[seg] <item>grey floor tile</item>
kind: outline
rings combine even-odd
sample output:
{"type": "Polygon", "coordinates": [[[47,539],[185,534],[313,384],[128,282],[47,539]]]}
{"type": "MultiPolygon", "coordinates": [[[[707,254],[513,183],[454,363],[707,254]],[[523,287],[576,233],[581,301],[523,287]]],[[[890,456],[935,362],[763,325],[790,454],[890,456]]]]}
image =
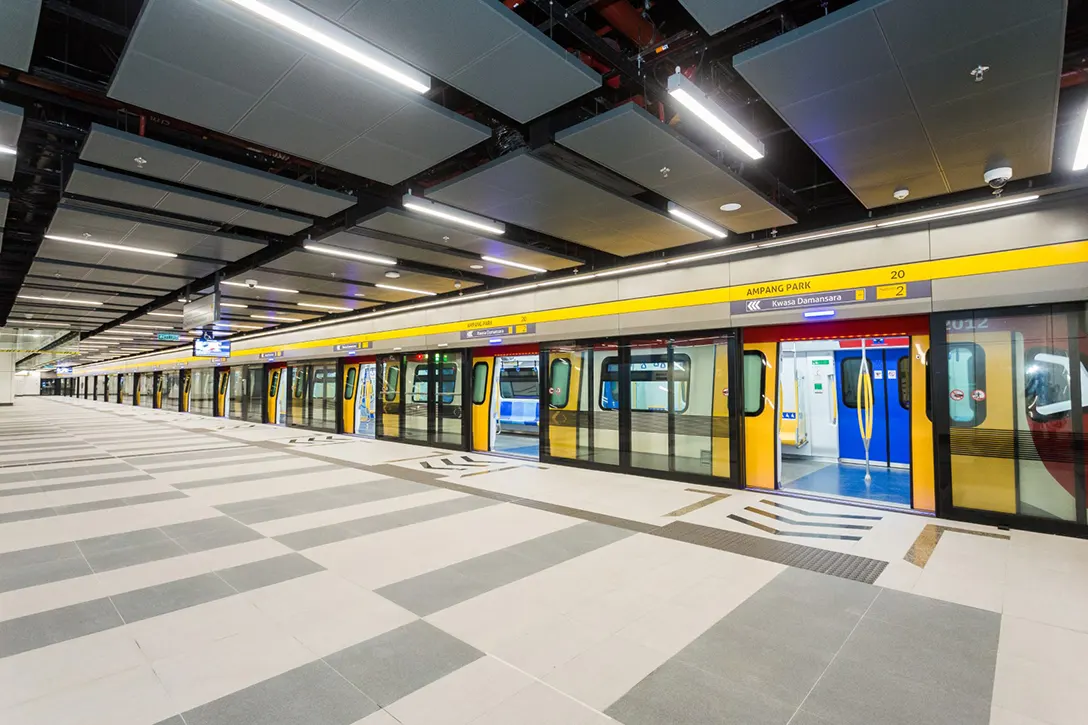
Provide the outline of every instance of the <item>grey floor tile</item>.
{"type": "MultiPolygon", "coordinates": [[[[255,470],[249,473],[220,477],[211,478],[182,483],[173,484],[176,488],[184,490],[259,480],[267,480],[297,476],[308,476],[324,474],[331,474],[337,467],[324,465],[300,468],[292,468],[268,471],[255,470]]],[[[154,473],[166,472],[163,468],[154,473]]]]}
{"type": "Polygon", "coordinates": [[[169,500],[173,500],[183,498],[187,498],[186,494],[179,491],[168,491],[164,492],[128,497],[122,499],[126,506],[169,500]]]}
{"type": "Polygon", "coordinates": [[[769,618],[760,629],[730,623],[728,614],[719,624],[693,641],[676,655],[673,661],[682,662],[715,675],[738,686],[764,693],[793,708],[798,707],[834,658],[849,632],[844,632],[838,642],[823,642],[817,647],[794,641],[776,629],[777,621],[769,618]]]}
{"type": "Polygon", "coordinates": [[[43,484],[37,488],[41,491],[56,491],[95,487],[125,483],[153,480],[151,476],[134,471],[131,475],[108,478],[90,479],[82,481],[71,482],[52,484],[43,484]]]}
{"type": "Polygon", "coordinates": [[[380,500],[407,495],[425,489],[419,484],[389,479],[380,480],[346,485],[229,504],[216,507],[220,511],[245,523],[249,524],[332,509],[343,506],[380,500]]]}
{"type": "MultiPolygon", "coordinates": [[[[211,462],[218,459],[252,455],[254,451],[253,447],[246,445],[222,448],[202,452],[195,460],[191,452],[154,454],[138,456],[128,456],[136,461],[139,467],[178,462],[186,464],[177,470],[187,470],[195,466],[204,466],[230,465],[230,462],[211,462]]],[[[164,469],[158,468],[155,472],[160,472],[164,469]]],[[[277,457],[269,455],[270,459],[277,457]]]]}
{"type": "Polygon", "coordinates": [[[10,567],[0,563],[0,593],[92,574],[92,569],[82,557],[73,557],[15,567],[10,567]]]}
{"type": "Polygon", "coordinates": [[[0,489],[0,498],[5,498],[15,496],[19,496],[44,492],[44,487],[39,485],[32,486],[22,486],[15,488],[10,488],[0,489]]]}
{"type": "Polygon", "coordinates": [[[159,528],[147,528],[116,534],[78,540],[78,545],[84,556],[94,557],[105,553],[128,548],[152,545],[170,540],[159,528]]]}
{"type": "Polygon", "coordinates": [[[989,699],[993,690],[997,652],[996,640],[1000,623],[995,623],[993,639],[981,637],[975,640],[967,640],[942,636],[936,628],[923,632],[891,624],[872,617],[864,617],[844,646],[839,656],[855,660],[876,670],[940,687],[950,688],[967,696],[989,699]]]}
{"type": "Polygon", "coordinates": [[[184,721],[180,715],[175,716],[170,718],[159,722],[154,725],[186,725],[185,721],[184,721]]]}
{"type": "Polygon", "coordinates": [[[79,548],[75,543],[67,542],[59,544],[50,545],[14,551],[0,554],[0,575],[7,569],[46,563],[69,558],[78,558],[82,556],[79,548]]]}
{"type": "Polygon", "coordinates": [[[135,546],[113,549],[92,554],[86,554],[86,558],[95,572],[104,572],[149,562],[161,560],[183,555],[187,553],[180,545],[167,539],[135,546]]]}
{"type": "Polygon", "coordinates": [[[871,663],[840,657],[832,663],[803,705],[803,709],[815,716],[842,725],[919,725],[989,725],[991,708],[990,697],[976,698],[955,690],[909,678],[899,677],[871,663]]]}
{"type": "Polygon", "coordinates": [[[217,571],[218,575],[238,592],[245,592],[325,570],[322,566],[300,554],[292,553],[272,558],[249,563],[217,571]]]}
{"type": "Polygon", "coordinates": [[[189,725],[350,725],[380,709],[375,703],[346,681],[323,661],[316,661],[271,678],[184,713],[184,721],[189,725]]]}
{"type": "Polygon", "coordinates": [[[298,551],[354,538],[360,535],[348,527],[338,524],[333,524],[276,536],[275,540],[294,550],[298,551]]]}
{"type": "Polygon", "coordinates": [[[378,594],[421,617],[437,612],[486,592],[494,587],[461,574],[452,567],[444,568],[402,581],[376,590],[378,594]]]}
{"type": "Polygon", "coordinates": [[[645,678],[604,712],[625,725],[707,725],[711,723],[734,723],[746,725],[786,725],[796,708],[776,700],[768,694],[746,688],[684,663],[669,661],[645,678]]]}
{"type": "Polygon", "coordinates": [[[246,542],[262,538],[261,534],[246,526],[225,516],[171,525],[162,527],[162,531],[188,552],[193,553],[246,542]]]}
{"type": "Polygon", "coordinates": [[[378,704],[383,707],[420,688],[482,657],[483,653],[471,646],[423,621],[416,621],[369,640],[337,652],[325,658],[326,662],[378,704]]]}
{"type": "Polygon", "coordinates": [[[53,508],[55,515],[59,516],[115,508],[119,508],[127,505],[124,498],[117,498],[57,506],[53,508]]]}
{"type": "Polygon", "coordinates": [[[122,621],[109,599],[103,598],[0,622],[0,657],[6,657],[75,638],[123,625],[122,621]]]}
{"type": "Polygon", "coordinates": [[[233,588],[215,574],[208,573],[111,596],[111,599],[126,623],[135,622],[222,598],[236,594],[233,588]]]}
{"type": "Polygon", "coordinates": [[[996,651],[1000,626],[1000,615],[989,611],[961,605],[890,589],[883,589],[866,615],[920,633],[933,635],[947,640],[968,643],[982,644],[996,651]]]}
{"type": "Polygon", "coordinates": [[[31,520],[49,517],[56,516],[56,511],[51,507],[46,508],[34,509],[12,512],[0,513],[0,524],[9,523],[20,521],[31,520]]]}

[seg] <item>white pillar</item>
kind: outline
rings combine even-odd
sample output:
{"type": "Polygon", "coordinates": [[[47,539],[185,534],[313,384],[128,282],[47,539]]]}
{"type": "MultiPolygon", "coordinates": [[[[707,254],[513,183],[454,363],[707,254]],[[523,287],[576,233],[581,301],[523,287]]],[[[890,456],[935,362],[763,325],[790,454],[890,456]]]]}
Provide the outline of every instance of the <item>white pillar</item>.
{"type": "Polygon", "coordinates": [[[0,351],[0,406],[5,406],[12,405],[14,401],[14,381],[15,353],[0,351]]]}

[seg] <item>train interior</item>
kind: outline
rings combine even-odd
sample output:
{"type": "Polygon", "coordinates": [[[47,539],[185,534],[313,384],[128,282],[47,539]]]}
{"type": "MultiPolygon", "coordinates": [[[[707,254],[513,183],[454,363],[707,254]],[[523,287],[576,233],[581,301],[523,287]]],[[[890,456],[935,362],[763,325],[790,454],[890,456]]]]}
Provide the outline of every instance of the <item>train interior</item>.
{"type": "Polygon", "coordinates": [[[376,432],[376,365],[374,361],[359,363],[358,369],[352,368],[346,371],[348,387],[358,386],[357,391],[355,408],[356,416],[352,432],[357,435],[373,438],[376,432]],[[352,375],[357,376],[352,381],[352,375]]]}
{"type": "Polygon", "coordinates": [[[540,446],[539,430],[540,414],[539,389],[539,354],[534,354],[496,356],[494,365],[498,375],[493,375],[489,421],[489,448],[492,452],[538,459],[540,446]]]}
{"type": "Polygon", "coordinates": [[[887,506],[911,507],[910,337],[899,337],[826,340],[806,340],[780,343],[778,356],[777,453],[778,488],[785,491],[827,497],[856,499],[887,506]]]}

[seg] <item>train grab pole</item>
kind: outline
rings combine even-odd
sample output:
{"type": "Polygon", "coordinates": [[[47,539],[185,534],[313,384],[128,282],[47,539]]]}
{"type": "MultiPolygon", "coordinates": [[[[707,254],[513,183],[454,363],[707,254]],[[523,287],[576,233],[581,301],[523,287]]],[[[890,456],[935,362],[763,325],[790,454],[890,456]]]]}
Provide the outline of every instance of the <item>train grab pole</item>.
{"type": "Polygon", "coordinates": [[[870,461],[870,446],[872,431],[874,397],[865,344],[866,340],[862,337],[861,344],[861,363],[859,370],[857,390],[858,402],[857,408],[858,414],[859,431],[862,437],[865,454],[865,475],[864,479],[867,487],[871,484],[870,461]]]}

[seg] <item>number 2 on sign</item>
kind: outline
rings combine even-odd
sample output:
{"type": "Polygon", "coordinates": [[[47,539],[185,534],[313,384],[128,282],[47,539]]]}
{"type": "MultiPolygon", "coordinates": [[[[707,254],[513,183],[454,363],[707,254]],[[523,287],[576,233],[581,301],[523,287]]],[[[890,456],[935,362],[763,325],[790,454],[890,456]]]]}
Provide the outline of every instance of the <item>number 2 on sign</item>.
{"type": "Polygon", "coordinates": [[[894,284],[892,285],[884,285],[876,288],[876,296],[878,300],[886,299],[903,298],[907,296],[907,284],[894,284]]]}

